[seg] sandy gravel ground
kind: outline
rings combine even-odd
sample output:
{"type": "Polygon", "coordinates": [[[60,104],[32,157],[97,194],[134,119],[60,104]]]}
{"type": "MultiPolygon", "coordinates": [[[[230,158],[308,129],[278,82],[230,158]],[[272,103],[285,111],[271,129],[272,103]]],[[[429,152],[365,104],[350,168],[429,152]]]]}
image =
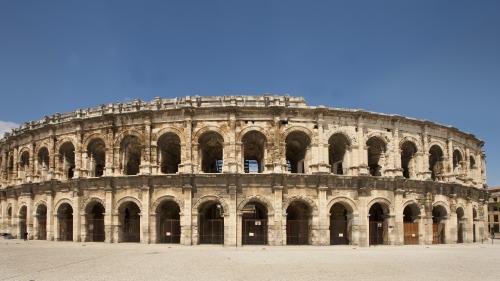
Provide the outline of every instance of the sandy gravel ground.
{"type": "Polygon", "coordinates": [[[310,246],[294,247],[269,247],[249,246],[241,248],[214,246],[197,246],[122,244],[84,243],[7,240],[0,240],[0,280],[180,280],[369,280],[454,280],[500,280],[500,239],[497,245],[485,244],[463,245],[414,246],[355,248],[346,246],[314,247],[310,246]]]}

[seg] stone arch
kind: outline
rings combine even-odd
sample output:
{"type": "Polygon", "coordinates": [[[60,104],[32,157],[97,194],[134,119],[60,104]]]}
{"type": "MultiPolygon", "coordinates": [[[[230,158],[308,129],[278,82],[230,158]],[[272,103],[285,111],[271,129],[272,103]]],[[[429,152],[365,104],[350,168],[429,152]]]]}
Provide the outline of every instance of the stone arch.
{"type": "Polygon", "coordinates": [[[221,197],[214,195],[205,195],[197,200],[195,204],[193,205],[192,210],[193,216],[198,214],[200,207],[201,207],[206,204],[205,203],[213,201],[220,203],[222,205],[223,211],[224,216],[229,216],[229,209],[228,205],[225,200],[221,197]]]}
{"type": "Polygon", "coordinates": [[[170,126],[162,128],[152,135],[152,143],[155,144],[157,143],[161,136],[162,136],[168,133],[172,133],[178,136],[180,140],[181,144],[181,145],[185,145],[185,134],[183,130],[175,126],[170,126]]]}
{"type": "Polygon", "coordinates": [[[355,141],[347,132],[340,130],[339,130],[331,133],[328,137],[327,142],[333,138],[331,137],[337,136],[337,135],[345,138],[347,145],[349,149],[353,146],[355,141]]]}
{"type": "Polygon", "coordinates": [[[314,135],[312,131],[308,128],[303,126],[294,125],[284,130],[281,134],[281,140],[284,141],[285,141],[289,134],[295,132],[301,132],[306,134],[309,138],[311,143],[313,143],[314,139],[314,135]]]}
{"type": "MultiPolygon", "coordinates": [[[[59,139],[58,139],[55,145],[55,149],[56,153],[59,153],[60,150],[63,145],[67,143],[71,143],[75,149],[76,151],[77,146],[76,144],[78,143],[75,139],[74,137],[65,136],[59,139]]],[[[49,151],[50,153],[50,150],[49,151]]]]}
{"type": "Polygon", "coordinates": [[[123,197],[117,201],[116,206],[114,211],[117,215],[118,214],[121,207],[125,204],[129,202],[135,203],[139,208],[141,211],[142,213],[142,204],[140,200],[134,197],[130,196],[127,196],[123,197]]]}
{"type": "Polygon", "coordinates": [[[54,206],[52,214],[55,215],[57,215],[57,212],[60,206],[65,203],[69,204],[71,207],[72,208],[74,209],[73,205],[73,201],[69,198],[61,198],[54,206]]]}
{"type": "Polygon", "coordinates": [[[236,140],[237,143],[241,143],[245,135],[253,131],[257,131],[261,133],[266,137],[266,141],[269,142],[271,139],[272,141],[272,136],[270,135],[268,130],[266,130],[263,126],[251,125],[249,126],[247,126],[240,130],[237,135],[236,140]]]}
{"type": "Polygon", "coordinates": [[[328,202],[326,210],[330,211],[334,204],[339,203],[341,204],[348,209],[354,214],[352,215],[356,215],[358,214],[358,210],[357,205],[353,200],[347,197],[343,196],[339,196],[333,198],[328,202]]]}
{"type": "Polygon", "coordinates": [[[106,206],[104,200],[101,199],[97,197],[91,197],[89,198],[83,202],[81,209],[81,214],[87,214],[87,208],[93,204],[98,203],[102,205],[104,207],[106,206]]]}
{"type": "Polygon", "coordinates": [[[143,133],[136,129],[128,129],[119,133],[115,138],[115,140],[113,144],[114,147],[120,147],[123,140],[125,138],[128,136],[134,136],[138,138],[141,145],[142,146],[144,147],[146,142],[145,143],[145,138],[143,133]]]}
{"type": "Polygon", "coordinates": [[[393,205],[389,199],[382,197],[377,197],[373,199],[367,204],[367,210],[369,211],[374,204],[378,203],[380,204],[387,209],[389,213],[386,215],[392,215],[393,213],[393,205]]]}
{"type": "Polygon", "coordinates": [[[451,213],[450,205],[445,202],[440,200],[441,201],[437,201],[433,202],[432,206],[433,208],[439,206],[443,207],[446,211],[447,215],[447,217],[449,217],[451,213]]]}
{"type": "Polygon", "coordinates": [[[431,141],[428,146],[429,151],[433,146],[436,146],[440,148],[444,155],[445,155],[447,150],[444,148],[446,145],[440,141],[436,140],[431,140],[431,141]]]}
{"type": "Polygon", "coordinates": [[[368,133],[365,137],[366,142],[372,138],[376,138],[382,141],[387,149],[387,148],[391,142],[391,139],[384,133],[376,131],[375,131],[368,133]]]}
{"type": "Polygon", "coordinates": [[[411,136],[407,135],[402,138],[401,139],[398,146],[400,149],[405,142],[409,142],[413,143],[416,147],[417,151],[422,151],[422,145],[421,141],[417,139],[418,138],[411,136]]]}
{"type": "Polygon", "coordinates": [[[39,206],[44,205],[45,205],[46,208],[48,208],[48,206],[45,200],[39,200],[34,203],[32,211],[32,215],[36,216],[37,211],[39,206]]]}
{"type": "Polygon", "coordinates": [[[204,135],[205,133],[212,132],[218,133],[223,139],[224,144],[230,143],[227,135],[222,128],[218,126],[208,125],[209,126],[205,126],[199,129],[194,133],[192,138],[193,142],[194,143],[198,144],[199,142],[200,137],[204,135]]]}
{"type": "Polygon", "coordinates": [[[271,202],[263,196],[257,195],[252,195],[254,196],[249,196],[239,203],[237,208],[237,212],[241,212],[244,207],[249,203],[256,202],[261,204],[265,206],[267,210],[268,216],[273,216],[274,214],[274,208],[271,202]]]}
{"type": "Polygon", "coordinates": [[[286,211],[290,205],[296,201],[301,202],[307,205],[311,210],[311,215],[313,216],[317,216],[318,214],[318,208],[314,200],[306,196],[293,196],[286,199],[283,205],[283,214],[286,214],[286,211]]]}
{"type": "Polygon", "coordinates": [[[35,148],[34,152],[36,156],[38,156],[40,152],[41,149],[44,148],[48,150],[50,155],[50,144],[47,140],[43,140],[38,143],[35,143],[35,148]]]}
{"type": "Polygon", "coordinates": [[[104,143],[106,147],[106,148],[110,148],[112,146],[108,143],[108,139],[106,135],[101,133],[99,133],[95,132],[97,133],[92,133],[86,136],[82,142],[82,148],[86,151],[90,143],[96,139],[101,139],[104,143]]]}
{"type": "Polygon", "coordinates": [[[180,211],[179,215],[182,216],[183,214],[184,206],[184,202],[176,197],[172,195],[165,195],[156,199],[151,206],[150,212],[152,213],[150,214],[156,214],[159,206],[168,201],[171,201],[175,203],[179,206],[180,210],[180,211]]]}
{"type": "Polygon", "coordinates": [[[423,213],[422,210],[425,207],[421,204],[419,204],[417,200],[413,199],[409,199],[405,201],[404,202],[401,206],[401,210],[403,210],[408,206],[414,204],[418,207],[421,213],[423,213]]]}

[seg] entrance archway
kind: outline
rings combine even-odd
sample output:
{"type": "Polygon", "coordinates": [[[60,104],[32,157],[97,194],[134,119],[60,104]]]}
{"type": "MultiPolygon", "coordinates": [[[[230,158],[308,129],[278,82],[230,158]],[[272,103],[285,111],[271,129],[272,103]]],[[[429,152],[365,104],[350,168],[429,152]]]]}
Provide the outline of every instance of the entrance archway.
{"type": "Polygon", "coordinates": [[[310,243],[309,238],[309,232],[311,212],[311,208],[303,202],[299,201],[293,201],[289,206],[286,211],[287,218],[286,221],[286,237],[287,245],[307,245],[310,243]]]}
{"type": "Polygon", "coordinates": [[[433,244],[444,244],[445,242],[445,222],[447,217],[447,213],[446,209],[442,206],[438,205],[433,208],[432,212],[433,222],[433,244]]]}
{"type": "Polygon", "coordinates": [[[94,242],[101,242],[105,241],[105,237],[104,218],[105,208],[101,203],[97,202],[93,202],[87,206],[86,211],[86,221],[87,241],[94,242]]]}
{"type": "Polygon", "coordinates": [[[119,217],[121,225],[120,230],[120,237],[119,242],[140,242],[140,209],[136,203],[130,201],[125,203],[120,206],[119,211],[119,217]]]}
{"type": "Polygon", "coordinates": [[[62,241],[73,241],[73,210],[70,204],[66,203],[62,203],[59,207],[57,213],[59,228],[59,240],[62,241]]]}
{"type": "Polygon", "coordinates": [[[262,204],[258,202],[251,202],[246,204],[242,210],[243,213],[242,218],[242,245],[266,245],[268,242],[268,216],[266,207],[262,204]]]}
{"type": "Polygon", "coordinates": [[[465,229],[464,224],[465,226],[464,212],[463,208],[460,207],[456,209],[457,219],[457,243],[463,243],[464,241],[464,231],[465,229]]]}
{"type": "Polygon", "coordinates": [[[199,244],[224,244],[224,211],[222,206],[220,203],[212,201],[206,203],[200,207],[199,216],[199,244]]]}
{"type": "Polygon", "coordinates": [[[335,203],[330,210],[330,245],[346,245],[350,244],[351,238],[351,231],[352,210],[347,206],[341,203],[335,203]]]}
{"type": "Polygon", "coordinates": [[[168,200],[160,204],[156,210],[157,228],[157,243],[180,243],[181,232],[180,223],[180,208],[176,202],[168,200]]]}
{"type": "Polygon", "coordinates": [[[19,235],[20,239],[27,239],[27,208],[26,206],[22,206],[20,209],[19,214],[19,235]]]}
{"type": "Polygon", "coordinates": [[[380,203],[375,203],[370,207],[369,214],[369,245],[381,245],[388,244],[388,225],[387,220],[389,213],[388,207],[380,203]]]}
{"type": "Polygon", "coordinates": [[[406,206],[403,211],[403,215],[404,237],[404,245],[419,245],[419,223],[420,210],[417,205],[413,203],[406,206]]]}
{"type": "Polygon", "coordinates": [[[46,205],[42,204],[37,207],[36,213],[37,225],[37,239],[40,240],[46,240],[47,238],[47,232],[46,228],[47,220],[47,209],[46,205]]]}

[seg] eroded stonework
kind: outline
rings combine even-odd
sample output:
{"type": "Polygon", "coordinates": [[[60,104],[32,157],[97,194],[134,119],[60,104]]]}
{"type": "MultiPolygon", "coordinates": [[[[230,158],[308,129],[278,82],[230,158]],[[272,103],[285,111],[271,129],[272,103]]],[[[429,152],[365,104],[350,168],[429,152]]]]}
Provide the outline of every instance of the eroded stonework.
{"type": "Polygon", "coordinates": [[[0,141],[1,182],[0,197],[0,231],[21,238],[27,233],[29,239],[88,241],[196,244],[209,243],[230,245],[253,244],[285,245],[290,244],[349,244],[363,246],[381,244],[393,245],[472,242],[486,238],[487,196],[485,189],[485,160],[482,141],[457,129],[419,120],[362,111],[307,106],[303,98],[283,96],[224,96],[220,97],[190,97],[114,104],[47,117],[42,120],[27,123],[0,141]]]}

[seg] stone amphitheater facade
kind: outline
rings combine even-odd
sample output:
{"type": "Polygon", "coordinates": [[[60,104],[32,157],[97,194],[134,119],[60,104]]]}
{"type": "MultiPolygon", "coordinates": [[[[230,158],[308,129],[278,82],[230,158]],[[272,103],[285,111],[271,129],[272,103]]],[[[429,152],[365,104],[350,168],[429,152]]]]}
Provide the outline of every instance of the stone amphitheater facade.
{"type": "Polygon", "coordinates": [[[0,231],[19,238],[82,242],[86,241],[199,244],[208,243],[233,246],[251,244],[285,245],[296,244],[326,245],[345,244],[364,246],[382,244],[392,245],[475,242],[487,237],[487,193],[485,189],[485,156],[482,148],[484,143],[471,134],[427,121],[357,110],[329,108],[322,106],[308,106],[302,97],[264,95],[256,96],[189,97],[170,99],[157,98],[149,102],[137,101],[108,105],[51,116],[25,124],[9,133],[0,142],[1,182],[0,195],[0,231]]]}

